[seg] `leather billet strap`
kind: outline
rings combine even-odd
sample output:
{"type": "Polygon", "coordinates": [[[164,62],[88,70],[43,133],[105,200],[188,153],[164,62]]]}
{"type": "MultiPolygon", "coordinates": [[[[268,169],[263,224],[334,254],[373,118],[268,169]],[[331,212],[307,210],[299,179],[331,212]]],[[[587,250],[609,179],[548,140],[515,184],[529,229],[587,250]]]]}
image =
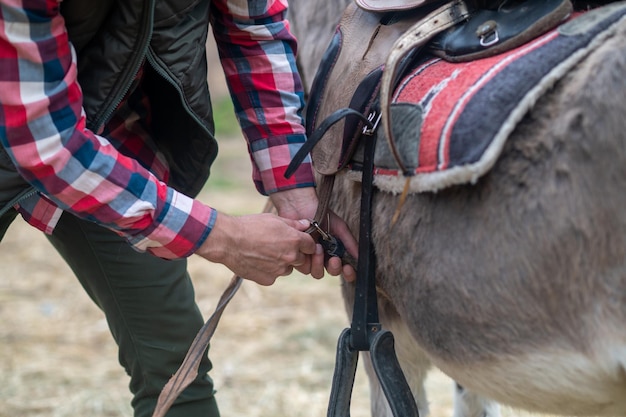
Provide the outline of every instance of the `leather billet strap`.
{"type": "MultiPolygon", "coordinates": [[[[328,212],[328,209],[334,185],[335,175],[323,175],[320,179],[316,188],[319,202],[314,218],[312,221],[322,225],[324,224],[325,217],[328,212]]],[[[306,233],[310,234],[316,242],[322,238],[317,228],[312,225],[306,230],[306,233]]]]}
{"type": "Polygon", "coordinates": [[[465,20],[470,16],[470,11],[466,4],[463,0],[455,0],[436,9],[409,29],[400,37],[395,42],[386,60],[380,87],[380,106],[382,126],[393,156],[398,166],[407,177],[413,174],[407,170],[394,142],[391,126],[391,117],[390,108],[394,87],[400,74],[409,60],[405,58],[413,56],[421,50],[423,46],[437,34],[465,20]]]}
{"type": "MultiPolygon", "coordinates": [[[[319,225],[325,225],[328,231],[330,228],[330,224],[327,224],[326,219],[334,185],[335,175],[323,175],[319,181],[317,187],[317,192],[319,204],[311,226],[306,231],[306,233],[310,234],[315,241],[320,243],[324,246],[323,237],[320,233],[317,227],[314,226],[313,221],[319,225]]],[[[346,250],[344,250],[341,256],[342,262],[345,265],[350,265],[357,271],[357,260],[346,250]]],[[[338,244],[343,245],[340,240],[338,244]]]]}
{"type": "MultiPolygon", "coordinates": [[[[359,119],[368,127],[373,127],[372,122],[365,116],[359,112],[351,108],[342,108],[333,113],[321,122],[319,127],[315,129],[291,160],[284,174],[285,178],[291,177],[307,156],[319,142],[333,125],[349,116],[355,117],[359,119]]],[[[320,175],[316,189],[319,203],[311,225],[305,232],[311,235],[316,242],[320,242],[324,238],[319,232],[319,228],[312,224],[326,225],[327,230],[330,230],[330,224],[326,224],[326,219],[334,185],[335,174],[331,175],[320,175]]],[[[346,251],[342,257],[342,263],[351,265],[355,270],[357,266],[357,260],[346,251]]]]}
{"type": "Polygon", "coordinates": [[[214,333],[224,310],[239,288],[243,280],[240,276],[234,275],[228,286],[223,293],[214,312],[197,334],[192,343],[180,367],[163,388],[158,398],[152,417],[164,417],[180,394],[194,381],[198,374],[198,369],[208,347],[210,340],[214,333]]]}

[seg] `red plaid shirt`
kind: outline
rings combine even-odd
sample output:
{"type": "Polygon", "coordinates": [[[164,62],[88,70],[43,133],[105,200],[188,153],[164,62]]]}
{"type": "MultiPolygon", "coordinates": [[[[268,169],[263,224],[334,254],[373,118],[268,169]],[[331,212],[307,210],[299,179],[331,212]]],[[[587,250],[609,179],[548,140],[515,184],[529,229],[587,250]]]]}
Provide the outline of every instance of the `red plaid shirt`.
{"type": "MultiPolygon", "coordinates": [[[[76,79],[76,57],[68,38],[57,0],[1,0],[0,5],[0,140],[24,178],[41,192],[18,206],[26,221],[48,233],[52,231],[63,209],[85,218],[95,221],[124,235],[137,250],[147,250],[162,258],[176,258],[190,255],[202,244],[212,229],[216,214],[214,209],[167,186],[169,171],[166,161],[158,151],[145,127],[150,117],[150,104],[143,93],[140,72],[135,88],[128,94],[102,132],[92,132],[86,129],[80,88],[76,79]]],[[[290,180],[283,177],[284,170],[305,139],[301,116],[303,101],[302,86],[295,67],[295,41],[285,20],[286,0],[254,1],[254,16],[247,0],[213,0],[212,25],[236,111],[252,156],[254,180],[259,192],[267,194],[296,187],[314,186],[314,179],[309,159],[290,180]]]]}

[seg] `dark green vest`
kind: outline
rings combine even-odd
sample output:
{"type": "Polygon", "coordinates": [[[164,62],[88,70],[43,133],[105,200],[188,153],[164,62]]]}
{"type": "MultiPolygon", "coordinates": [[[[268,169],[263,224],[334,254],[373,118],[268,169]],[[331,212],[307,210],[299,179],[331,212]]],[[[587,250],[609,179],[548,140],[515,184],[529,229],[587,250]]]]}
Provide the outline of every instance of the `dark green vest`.
{"type": "Polygon", "coordinates": [[[84,104],[90,129],[97,132],[109,118],[130,85],[141,63],[146,59],[145,73],[152,108],[153,132],[159,148],[165,153],[172,171],[170,185],[191,196],[196,196],[208,178],[210,166],[217,154],[217,145],[213,136],[214,128],[207,79],[206,42],[209,23],[210,0],[101,0],[94,2],[83,0],[63,0],[61,7],[72,42],[77,50],[79,81],[84,94],[84,104]]]}

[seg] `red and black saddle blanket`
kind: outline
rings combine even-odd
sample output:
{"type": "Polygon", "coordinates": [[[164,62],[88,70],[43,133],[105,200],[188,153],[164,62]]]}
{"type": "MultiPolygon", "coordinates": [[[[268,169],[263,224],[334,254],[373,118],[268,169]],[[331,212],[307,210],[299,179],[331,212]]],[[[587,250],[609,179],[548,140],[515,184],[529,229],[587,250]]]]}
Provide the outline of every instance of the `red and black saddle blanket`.
{"type": "MultiPolygon", "coordinates": [[[[394,193],[402,193],[407,177],[411,192],[437,191],[449,186],[475,182],[493,166],[500,154],[507,139],[537,100],[586,57],[626,25],[626,2],[621,1],[580,14],[576,14],[557,28],[525,45],[498,55],[470,62],[454,63],[435,57],[425,58],[404,77],[395,92],[391,109],[394,140],[406,165],[414,175],[405,177],[396,164],[385,139],[378,128],[374,184],[379,189],[394,193]]],[[[358,179],[357,164],[353,164],[351,174],[358,179]]]]}

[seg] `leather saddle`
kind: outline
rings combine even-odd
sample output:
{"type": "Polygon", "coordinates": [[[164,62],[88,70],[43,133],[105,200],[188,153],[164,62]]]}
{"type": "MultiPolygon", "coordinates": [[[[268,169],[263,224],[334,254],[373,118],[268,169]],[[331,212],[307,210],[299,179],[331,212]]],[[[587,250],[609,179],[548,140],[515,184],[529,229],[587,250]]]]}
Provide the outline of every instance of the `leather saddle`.
{"type": "MultiPolygon", "coordinates": [[[[358,145],[360,136],[381,124],[390,149],[399,167],[403,169],[403,162],[394,145],[390,107],[394,89],[405,70],[417,59],[427,53],[436,55],[452,62],[480,59],[507,51],[523,44],[550,30],[568,17],[573,9],[570,0],[356,0],[346,8],[319,66],[313,82],[305,117],[309,139],[292,161],[291,169],[287,169],[287,177],[310,152],[315,170],[322,175],[333,175],[348,164],[358,145]]],[[[402,169],[408,177],[411,171],[402,169]]]]}

